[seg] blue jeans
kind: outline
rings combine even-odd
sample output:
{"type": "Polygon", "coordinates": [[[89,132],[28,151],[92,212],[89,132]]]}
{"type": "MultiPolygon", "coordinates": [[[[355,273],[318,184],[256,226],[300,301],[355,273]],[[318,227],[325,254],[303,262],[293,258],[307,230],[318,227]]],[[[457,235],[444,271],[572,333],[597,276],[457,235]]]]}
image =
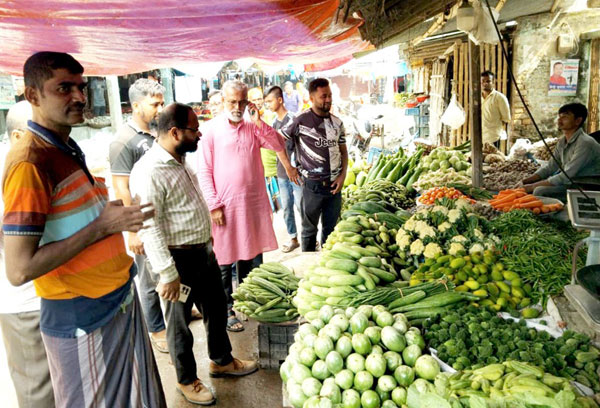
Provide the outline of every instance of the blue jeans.
{"type": "Polygon", "coordinates": [[[302,215],[302,188],[289,180],[290,179],[278,178],[280,192],[283,209],[283,213],[284,219],[288,233],[292,239],[298,237],[295,218],[294,205],[296,206],[302,215]]]}
{"type": "Polygon", "coordinates": [[[135,262],[138,270],[139,282],[139,296],[142,309],[149,332],[154,333],[165,330],[165,324],[161,307],[160,298],[156,291],[156,287],[158,283],[159,277],[150,270],[148,261],[146,255],[135,255],[135,262]]]}

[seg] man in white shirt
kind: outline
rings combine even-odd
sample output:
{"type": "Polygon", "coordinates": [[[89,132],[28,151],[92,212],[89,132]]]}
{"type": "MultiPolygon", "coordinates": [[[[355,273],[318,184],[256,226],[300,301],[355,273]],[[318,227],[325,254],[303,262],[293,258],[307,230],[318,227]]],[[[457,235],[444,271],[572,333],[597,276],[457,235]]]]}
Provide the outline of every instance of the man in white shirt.
{"type": "Polygon", "coordinates": [[[495,75],[492,71],[486,71],[481,74],[482,100],[482,139],[483,143],[488,143],[493,144],[501,139],[506,139],[506,133],[504,126],[509,123],[511,119],[509,103],[506,96],[494,89],[495,75]]]}
{"type": "MultiPolygon", "coordinates": [[[[20,408],[39,408],[54,407],[54,397],[47,358],[40,330],[40,299],[37,295],[32,281],[18,287],[12,286],[6,277],[4,258],[4,236],[0,229],[0,326],[6,351],[9,368],[20,408]]],[[[32,108],[28,101],[22,101],[10,108],[7,117],[7,133],[12,145],[24,134],[28,121],[32,116],[32,108]]],[[[0,154],[0,172],[3,172],[5,159],[9,147],[2,144],[0,154]]],[[[0,214],[4,213],[4,203],[0,194],[0,214]]]]}

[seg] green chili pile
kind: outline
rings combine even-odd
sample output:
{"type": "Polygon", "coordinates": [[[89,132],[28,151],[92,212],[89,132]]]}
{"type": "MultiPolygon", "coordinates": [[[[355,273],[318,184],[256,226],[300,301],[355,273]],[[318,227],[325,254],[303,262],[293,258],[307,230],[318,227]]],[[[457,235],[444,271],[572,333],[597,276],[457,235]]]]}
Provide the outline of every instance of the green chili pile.
{"type": "MultiPolygon", "coordinates": [[[[503,240],[502,261],[507,269],[512,270],[519,274],[525,283],[530,283],[534,289],[531,295],[533,303],[540,301],[545,308],[549,296],[553,296],[561,294],[565,285],[570,282],[573,250],[576,242],[586,237],[588,233],[575,230],[570,224],[557,220],[544,220],[528,211],[522,210],[516,210],[503,214],[491,222],[496,234],[503,240]]],[[[578,263],[581,268],[585,263],[585,251],[580,251],[578,263]]]]}

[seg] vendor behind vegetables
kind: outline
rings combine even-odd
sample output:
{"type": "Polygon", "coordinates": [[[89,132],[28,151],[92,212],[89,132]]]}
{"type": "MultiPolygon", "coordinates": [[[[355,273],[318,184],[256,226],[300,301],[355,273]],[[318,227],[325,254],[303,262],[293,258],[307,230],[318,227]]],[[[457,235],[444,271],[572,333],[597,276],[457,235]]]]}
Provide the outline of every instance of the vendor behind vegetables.
{"type": "Polygon", "coordinates": [[[559,108],[557,124],[565,137],[560,138],[554,152],[556,160],[551,158],[547,164],[539,169],[530,177],[522,180],[526,193],[532,193],[536,196],[541,196],[559,199],[564,202],[566,201],[566,192],[572,181],[559,169],[559,164],[570,178],[600,176],[600,145],[582,129],[587,117],[587,108],[581,103],[570,103],[559,108]]]}

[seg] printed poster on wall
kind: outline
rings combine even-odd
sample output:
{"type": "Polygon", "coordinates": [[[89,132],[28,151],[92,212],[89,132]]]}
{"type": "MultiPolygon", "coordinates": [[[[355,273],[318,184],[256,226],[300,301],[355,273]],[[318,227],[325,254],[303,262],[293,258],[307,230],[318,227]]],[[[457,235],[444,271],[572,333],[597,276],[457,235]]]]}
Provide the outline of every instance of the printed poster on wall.
{"type": "Polygon", "coordinates": [[[549,84],[549,89],[548,96],[575,96],[577,91],[579,59],[566,59],[564,60],[551,60],[549,84]]]}

